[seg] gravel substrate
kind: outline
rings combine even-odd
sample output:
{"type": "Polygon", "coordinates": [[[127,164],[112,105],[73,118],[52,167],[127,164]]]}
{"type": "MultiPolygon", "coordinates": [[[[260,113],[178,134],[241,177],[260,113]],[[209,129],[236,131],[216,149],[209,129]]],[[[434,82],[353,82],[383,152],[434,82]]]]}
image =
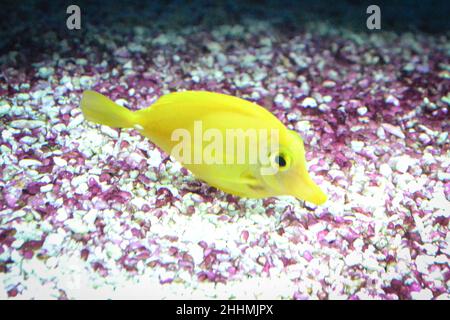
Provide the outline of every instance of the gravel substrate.
{"type": "Polygon", "coordinates": [[[106,28],[85,22],[82,37],[49,31],[38,36],[33,44],[19,42],[0,58],[0,299],[163,298],[336,299],[449,299],[450,271],[450,159],[449,155],[450,61],[450,32],[439,34],[384,31],[371,33],[310,21],[300,30],[280,32],[279,21],[245,19],[209,27],[201,25],[172,30],[142,26],[106,28]],[[134,110],[145,108],[165,93],[185,89],[222,92],[248,99],[268,108],[289,127],[298,131],[304,137],[311,176],[330,197],[326,204],[317,208],[289,197],[255,200],[233,197],[200,182],[134,130],[117,130],[84,121],[79,105],[82,90],[93,89],[134,110]],[[21,50],[30,44],[40,50],[21,50]]]}

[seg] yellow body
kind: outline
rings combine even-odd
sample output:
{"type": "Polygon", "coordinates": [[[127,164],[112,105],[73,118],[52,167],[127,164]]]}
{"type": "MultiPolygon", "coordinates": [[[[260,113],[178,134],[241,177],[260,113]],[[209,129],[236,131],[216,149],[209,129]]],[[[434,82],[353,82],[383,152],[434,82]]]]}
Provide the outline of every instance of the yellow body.
{"type": "MultiPolygon", "coordinates": [[[[310,177],[306,168],[305,154],[302,138],[295,132],[288,129],[273,115],[262,107],[242,99],[223,94],[201,91],[188,91],[168,94],[160,98],[150,107],[134,112],[116,104],[101,94],[91,91],[85,91],[81,103],[81,107],[86,119],[101,124],[117,128],[135,128],[170,155],[179,142],[173,140],[173,134],[175,130],[183,129],[195,136],[194,123],[201,121],[203,132],[213,129],[225,136],[227,129],[255,130],[266,129],[269,135],[271,128],[279,133],[279,152],[285,160],[275,175],[262,175],[259,163],[248,162],[228,164],[224,161],[220,163],[186,163],[179,159],[185,167],[191,171],[195,176],[211,185],[231,194],[244,197],[257,198],[284,195],[291,195],[318,205],[326,202],[326,196],[310,177]]],[[[192,138],[192,151],[196,148],[204,148],[209,144],[192,138]]],[[[225,158],[228,150],[224,148],[220,154],[214,153],[214,157],[225,158]]],[[[248,153],[250,140],[246,139],[245,160],[250,159],[248,153]]]]}

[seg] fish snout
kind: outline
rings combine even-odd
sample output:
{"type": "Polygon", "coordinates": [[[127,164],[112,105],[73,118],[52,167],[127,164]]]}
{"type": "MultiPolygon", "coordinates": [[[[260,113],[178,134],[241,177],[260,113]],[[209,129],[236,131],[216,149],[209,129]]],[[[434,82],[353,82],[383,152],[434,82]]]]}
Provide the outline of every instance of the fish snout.
{"type": "Polygon", "coordinates": [[[315,205],[320,205],[324,204],[327,200],[327,196],[317,184],[309,177],[305,178],[298,180],[295,186],[292,195],[301,200],[307,201],[312,203],[315,205]]]}

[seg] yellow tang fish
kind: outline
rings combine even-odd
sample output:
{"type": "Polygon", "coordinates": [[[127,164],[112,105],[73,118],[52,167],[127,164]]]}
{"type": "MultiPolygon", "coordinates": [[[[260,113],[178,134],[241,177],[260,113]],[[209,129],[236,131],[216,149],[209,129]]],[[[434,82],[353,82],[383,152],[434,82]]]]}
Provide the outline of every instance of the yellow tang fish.
{"type": "Polygon", "coordinates": [[[258,198],[286,195],[290,195],[317,205],[323,204],[328,198],[310,177],[307,170],[303,140],[296,132],[288,129],[272,114],[264,108],[254,103],[228,95],[203,91],[188,91],[172,93],[163,96],[148,108],[133,112],[115,103],[106,97],[94,91],[84,91],[81,103],[81,108],[86,119],[96,123],[116,128],[134,128],[180,162],[198,178],[219,189],[231,194],[243,197],[258,198]]]}

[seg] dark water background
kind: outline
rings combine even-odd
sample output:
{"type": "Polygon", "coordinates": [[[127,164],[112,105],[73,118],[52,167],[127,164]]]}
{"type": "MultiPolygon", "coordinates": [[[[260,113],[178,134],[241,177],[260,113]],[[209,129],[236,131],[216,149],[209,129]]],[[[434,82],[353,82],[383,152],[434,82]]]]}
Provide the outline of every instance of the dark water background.
{"type": "Polygon", "coordinates": [[[0,54],[19,48],[30,48],[29,52],[25,53],[28,59],[33,59],[33,50],[51,50],[51,48],[41,47],[39,36],[49,31],[59,34],[66,34],[70,38],[83,37],[84,33],[90,33],[89,24],[108,29],[126,29],[139,25],[151,30],[165,31],[169,30],[180,31],[187,26],[212,27],[216,25],[240,23],[249,19],[269,21],[282,33],[295,33],[301,31],[306,23],[313,21],[328,21],[334,26],[346,27],[354,31],[369,32],[366,27],[366,8],[373,3],[381,6],[382,22],[382,30],[403,32],[410,31],[422,31],[428,33],[442,34],[450,30],[450,2],[433,0],[427,1],[416,0],[406,1],[357,1],[353,0],[337,1],[319,1],[313,0],[291,1],[284,0],[244,1],[219,0],[215,1],[200,0],[196,1],[175,0],[171,1],[139,1],[135,0],[123,1],[24,1],[4,0],[0,5],[0,54]],[[80,5],[82,18],[82,32],[68,31],[65,23],[68,16],[64,10],[71,4],[80,5]]]}

